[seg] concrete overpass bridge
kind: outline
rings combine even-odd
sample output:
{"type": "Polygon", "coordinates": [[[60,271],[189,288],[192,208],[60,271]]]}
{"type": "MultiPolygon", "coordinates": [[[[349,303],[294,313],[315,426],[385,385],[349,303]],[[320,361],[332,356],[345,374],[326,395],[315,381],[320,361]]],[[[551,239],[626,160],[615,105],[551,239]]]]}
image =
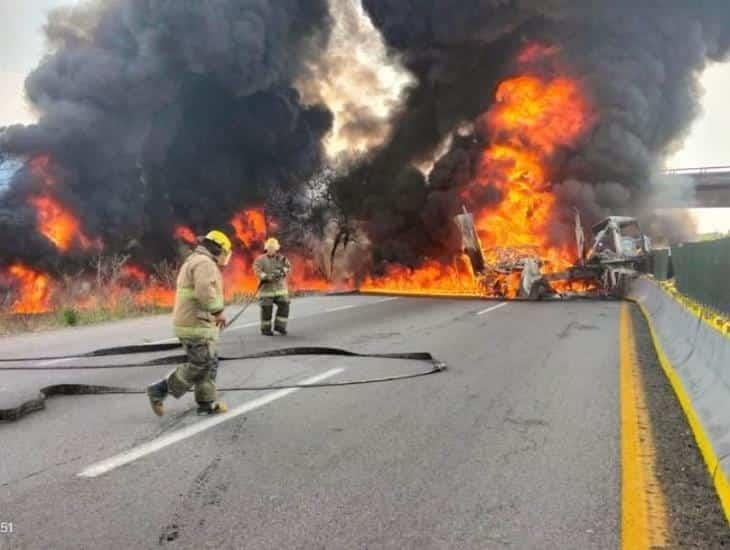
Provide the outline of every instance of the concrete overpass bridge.
{"type": "Polygon", "coordinates": [[[702,167],[677,169],[665,171],[661,182],[655,182],[652,203],[658,207],[675,208],[693,207],[700,208],[730,207],[730,166],[710,166],[702,167]]]}

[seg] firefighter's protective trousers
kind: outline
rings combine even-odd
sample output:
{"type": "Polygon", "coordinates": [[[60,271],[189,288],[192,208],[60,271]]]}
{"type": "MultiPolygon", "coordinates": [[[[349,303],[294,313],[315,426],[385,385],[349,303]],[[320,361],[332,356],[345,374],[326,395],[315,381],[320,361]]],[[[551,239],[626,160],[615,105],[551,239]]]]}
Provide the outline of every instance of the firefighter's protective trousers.
{"type": "Polygon", "coordinates": [[[198,404],[208,404],[214,402],[217,398],[217,392],[215,382],[217,376],[218,362],[216,344],[214,340],[196,339],[180,339],[188,359],[187,363],[179,367],[166,378],[150,387],[150,396],[156,400],[164,400],[168,393],[176,398],[180,398],[192,388],[195,388],[195,399],[198,404]]]}
{"type": "Polygon", "coordinates": [[[272,319],[274,312],[274,305],[276,305],[276,315],[273,324],[274,331],[286,331],[289,313],[290,303],[288,295],[281,295],[283,296],[265,297],[261,298],[261,330],[264,332],[270,332],[272,329],[272,319]]]}

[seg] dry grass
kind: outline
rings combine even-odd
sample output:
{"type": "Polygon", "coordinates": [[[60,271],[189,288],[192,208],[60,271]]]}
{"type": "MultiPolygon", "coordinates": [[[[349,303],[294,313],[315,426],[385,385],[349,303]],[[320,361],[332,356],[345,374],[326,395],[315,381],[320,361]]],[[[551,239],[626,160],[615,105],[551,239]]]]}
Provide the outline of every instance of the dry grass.
{"type": "MultiPolygon", "coordinates": [[[[89,267],[72,274],[66,274],[54,281],[51,302],[52,311],[47,313],[27,314],[16,314],[10,312],[16,290],[12,288],[0,289],[0,335],[4,335],[45,330],[69,326],[79,326],[122,319],[170,312],[171,308],[148,303],[141,303],[136,297],[142,288],[141,284],[124,282],[124,269],[129,256],[121,255],[106,256],[100,255],[91,260],[89,267]]],[[[174,288],[177,266],[166,261],[152,267],[147,285],[157,285],[166,288],[174,288]]]]}
{"type": "MultiPolygon", "coordinates": [[[[33,314],[14,314],[9,312],[15,298],[13,288],[0,288],[0,336],[5,335],[56,329],[62,327],[79,326],[150,315],[169,313],[172,307],[140,302],[139,296],[144,287],[125,276],[124,272],[129,256],[121,255],[104,256],[100,255],[92,260],[87,268],[72,274],[67,274],[55,281],[52,296],[52,312],[33,314]]],[[[167,289],[174,289],[179,265],[168,262],[163,262],[150,267],[146,287],[157,286],[167,289]]],[[[253,294],[246,292],[236,292],[228,301],[234,308],[250,301],[253,294]]],[[[309,292],[291,292],[292,296],[303,295],[309,292]]]]}
{"type": "Polygon", "coordinates": [[[67,306],[53,312],[34,314],[16,314],[8,313],[0,314],[0,336],[22,333],[56,329],[61,327],[80,326],[144,316],[169,313],[172,308],[149,305],[141,306],[135,303],[121,302],[112,307],[97,307],[89,309],[79,309],[73,306],[67,306]]]}

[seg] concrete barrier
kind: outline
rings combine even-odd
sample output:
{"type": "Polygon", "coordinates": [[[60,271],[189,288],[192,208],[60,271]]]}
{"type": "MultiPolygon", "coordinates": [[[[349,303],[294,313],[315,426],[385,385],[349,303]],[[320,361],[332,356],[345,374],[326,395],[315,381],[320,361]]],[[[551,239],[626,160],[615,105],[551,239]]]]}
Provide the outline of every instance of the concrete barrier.
{"type": "Polygon", "coordinates": [[[730,336],[716,327],[710,320],[713,316],[703,313],[702,308],[677,299],[651,279],[641,278],[632,283],[629,297],[639,305],[648,322],[659,360],[684,410],[720,499],[727,519],[730,521],[730,416],[730,336]]]}

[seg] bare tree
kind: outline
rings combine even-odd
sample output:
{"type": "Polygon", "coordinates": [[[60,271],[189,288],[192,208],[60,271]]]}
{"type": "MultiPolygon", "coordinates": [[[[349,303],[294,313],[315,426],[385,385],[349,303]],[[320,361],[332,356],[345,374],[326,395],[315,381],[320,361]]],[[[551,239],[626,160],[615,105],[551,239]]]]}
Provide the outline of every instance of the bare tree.
{"type": "Polygon", "coordinates": [[[272,189],[267,200],[267,211],[280,223],[279,238],[289,247],[307,250],[317,263],[317,269],[324,278],[331,280],[333,276],[333,269],[338,251],[344,251],[351,244],[355,244],[359,233],[356,222],[349,217],[339,205],[336,196],[332,191],[331,183],[339,177],[342,170],[335,167],[326,167],[306,182],[298,194],[293,195],[282,189],[272,189]]]}
{"type": "Polygon", "coordinates": [[[152,266],[152,275],[159,284],[164,287],[174,289],[176,285],[177,273],[179,266],[174,263],[164,259],[163,261],[152,266]]]}
{"type": "Polygon", "coordinates": [[[108,285],[115,285],[118,281],[121,275],[122,269],[131,256],[124,254],[119,254],[105,255],[100,253],[91,260],[90,264],[96,273],[97,290],[101,290],[108,285]]]}

